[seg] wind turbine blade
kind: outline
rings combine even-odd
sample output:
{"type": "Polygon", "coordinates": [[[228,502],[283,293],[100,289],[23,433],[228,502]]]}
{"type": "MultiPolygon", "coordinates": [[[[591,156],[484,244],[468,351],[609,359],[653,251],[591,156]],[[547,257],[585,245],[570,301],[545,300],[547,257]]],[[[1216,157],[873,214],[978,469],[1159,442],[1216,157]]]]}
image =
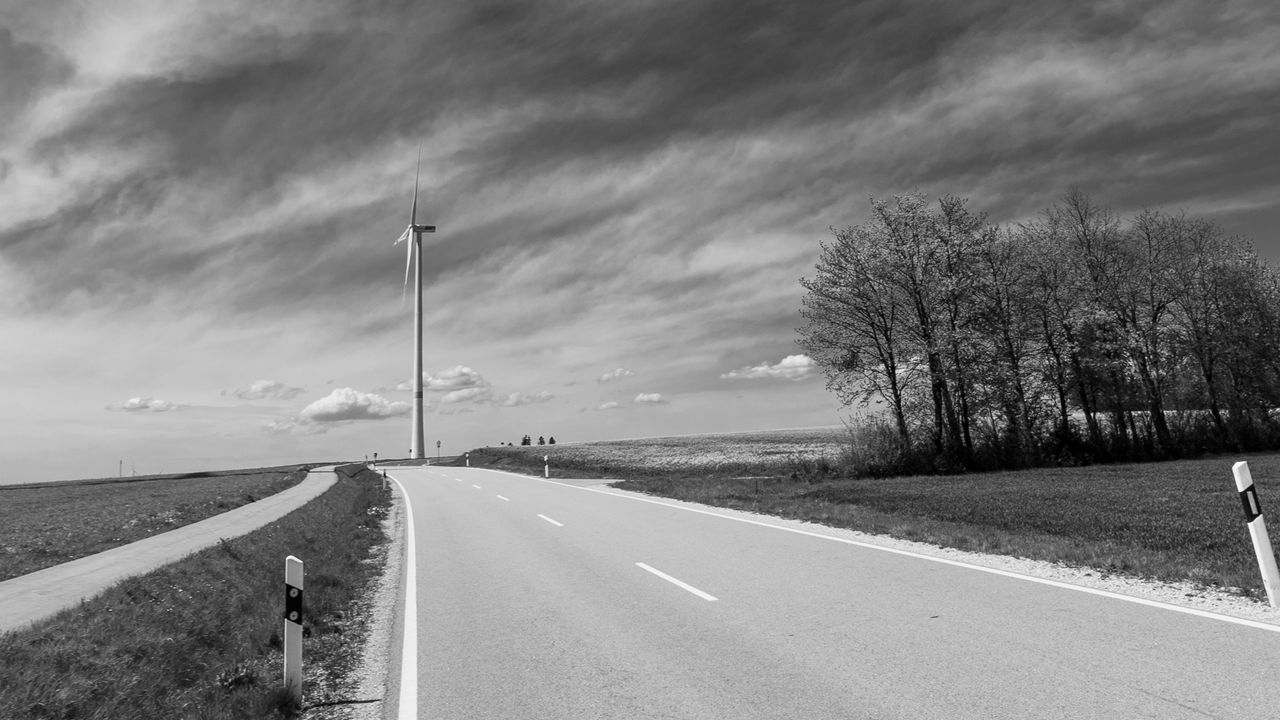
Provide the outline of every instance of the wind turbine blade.
{"type": "Polygon", "coordinates": [[[406,240],[409,239],[410,234],[411,230],[407,228],[397,239],[393,244],[394,245],[406,240]]]}
{"type": "MultiPolygon", "coordinates": [[[[411,240],[406,245],[407,249],[405,277],[404,284],[404,289],[402,293],[402,306],[407,297],[407,286],[412,264],[413,252],[415,243],[411,240]]],[[[406,234],[408,234],[409,230],[406,230],[406,234]]]]}
{"type": "Polygon", "coordinates": [[[411,212],[411,224],[416,225],[416,210],[418,195],[421,158],[421,143],[418,149],[417,167],[416,165],[414,194],[411,212]]]}

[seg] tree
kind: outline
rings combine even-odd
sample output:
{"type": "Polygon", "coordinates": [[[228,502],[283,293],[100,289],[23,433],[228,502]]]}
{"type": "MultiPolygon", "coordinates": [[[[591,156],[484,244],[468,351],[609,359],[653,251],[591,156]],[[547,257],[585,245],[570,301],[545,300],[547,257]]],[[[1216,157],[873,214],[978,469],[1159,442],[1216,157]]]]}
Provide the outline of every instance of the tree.
{"type": "Polygon", "coordinates": [[[551,445],[555,445],[556,443],[554,436],[551,436],[548,440],[548,444],[551,445]]]}
{"type": "MultiPolygon", "coordinates": [[[[1028,466],[1037,460],[1039,442],[1036,432],[1040,415],[1037,389],[1033,383],[1033,357],[1031,348],[1037,335],[1036,315],[1033,298],[1035,277],[1027,248],[1016,234],[991,228],[984,233],[977,252],[978,258],[972,284],[973,324],[977,336],[985,339],[985,344],[977,356],[989,358],[990,362],[974,362],[974,368],[980,384],[987,386],[993,407],[1004,414],[1006,455],[1013,466],[1028,466]]],[[[1065,403],[1060,384],[1057,395],[1065,403]]]]}
{"type": "Polygon", "coordinates": [[[804,289],[798,343],[822,369],[828,385],[844,405],[886,404],[897,442],[879,450],[899,453],[895,467],[1018,467],[1054,460],[1069,462],[1162,457],[1215,448],[1263,449],[1280,446],[1280,427],[1274,412],[1280,397],[1280,278],[1240,238],[1228,238],[1212,223],[1149,209],[1125,221],[1074,187],[1035,220],[1005,230],[989,225],[961,199],[947,194],[932,207],[920,192],[872,202],[868,219],[823,241],[814,276],[800,280],[804,289]]]}
{"type": "Polygon", "coordinates": [[[945,195],[934,212],[922,193],[912,193],[884,201],[872,200],[872,219],[861,225],[834,232],[835,242],[824,243],[815,278],[800,281],[809,292],[803,300],[801,314],[808,322],[801,330],[800,345],[814,358],[845,405],[856,401],[864,406],[881,397],[889,403],[903,448],[912,447],[911,396],[926,385],[932,417],[916,423],[928,429],[936,455],[963,465],[972,452],[969,398],[969,367],[974,358],[968,284],[984,219],[967,211],[963,199],[945,195]]]}
{"type": "Polygon", "coordinates": [[[911,447],[911,434],[906,416],[905,396],[916,377],[914,370],[904,359],[904,321],[899,302],[887,280],[886,260],[874,229],[864,227],[850,227],[843,230],[832,230],[836,240],[821,244],[821,256],[813,279],[800,279],[808,293],[802,300],[801,316],[807,321],[798,343],[823,370],[827,378],[827,389],[834,392],[843,404],[865,406],[881,398],[888,401],[903,448],[911,447]]]}
{"type": "Polygon", "coordinates": [[[539,436],[537,444],[540,446],[545,445],[546,445],[546,441],[544,436],[539,436]]]}

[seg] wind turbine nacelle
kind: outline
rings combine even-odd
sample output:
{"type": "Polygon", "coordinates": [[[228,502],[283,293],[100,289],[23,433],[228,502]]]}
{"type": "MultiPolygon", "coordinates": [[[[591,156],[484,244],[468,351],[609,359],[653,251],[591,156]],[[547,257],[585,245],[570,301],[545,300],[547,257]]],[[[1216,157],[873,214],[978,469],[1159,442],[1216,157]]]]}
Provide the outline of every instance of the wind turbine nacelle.
{"type": "Polygon", "coordinates": [[[436,232],[436,226],[432,225],[413,225],[412,228],[415,232],[425,232],[432,233],[436,232]]]}

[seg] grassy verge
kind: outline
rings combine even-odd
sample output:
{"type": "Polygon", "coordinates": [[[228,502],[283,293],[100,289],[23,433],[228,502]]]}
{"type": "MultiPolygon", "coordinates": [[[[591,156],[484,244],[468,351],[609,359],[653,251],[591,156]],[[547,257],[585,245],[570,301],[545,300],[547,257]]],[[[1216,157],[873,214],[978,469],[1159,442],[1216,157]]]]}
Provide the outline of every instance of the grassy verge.
{"type": "Polygon", "coordinates": [[[301,481],[307,472],[291,467],[116,480],[0,486],[0,581],[103,551],[208,518],[281,491],[301,481]]]}
{"type": "MultiPolygon", "coordinates": [[[[646,463],[633,467],[622,461],[603,462],[598,448],[589,454],[591,467],[555,468],[560,477],[587,477],[594,468],[606,467],[615,487],[711,505],[741,509],[973,551],[1016,556],[1168,581],[1189,580],[1203,585],[1234,589],[1252,597],[1265,597],[1231,472],[1232,462],[1248,459],[1265,508],[1280,507],[1280,454],[1259,454],[1239,457],[958,475],[846,480],[824,471],[821,461],[790,460],[788,473],[773,465],[735,465],[729,473],[685,467],[665,472],[646,463]]],[[[471,451],[472,463],[541,475],[541,456],[504,449],[471,451]]]]}
{"type": "Polygon", "coordinates": [[[340,473],[337,484],[313,502],[256,531],[146,575],[127,580],[98,597],[27,630],[0,636],[0,718],[263,718],[292,716],[280,693],[283,559],[292,553],[305,561],[304,683],[307,703],[341,699],[353,687],[342,671],[352,663],[361,621],[353,608],[362,590],[380,571],[369,559],[371,551],[386,540],[379,526],[391,499],[375,474],[362,471],[353,477],[340,473]]]}

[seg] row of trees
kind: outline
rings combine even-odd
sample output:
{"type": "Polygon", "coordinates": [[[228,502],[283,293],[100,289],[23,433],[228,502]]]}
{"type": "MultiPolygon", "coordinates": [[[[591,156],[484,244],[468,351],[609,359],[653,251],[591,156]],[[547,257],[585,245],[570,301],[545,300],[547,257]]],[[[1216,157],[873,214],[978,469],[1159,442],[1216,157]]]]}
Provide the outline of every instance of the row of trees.
{"type": "MultiPolygon", "coordinates": [[[[537,440],[537,445],[555,444],[557,443],[553,435],[548,442],[542,435],[537,440]]],[[[534,443],[529,435],[523,435],[521,445],[524,446],[529,446],[534,443]]]]}
{"type": "Polygon", "coordinates": [[[989,224],[961,198],[946,196],[933,203],[918,192],[872,203],[872,218],[864,224],[833,231],[834,239],[823,243],[815,276],[805,279],[800,344],[825,371],[829,388],[847,405],[884,404],[890,451],[883,471],[1015,467],[1046,463],[1170,457],[1217,450],[1274,448],[1280,445],[1280,431],[1272,412],[1280,403],[1280,284],[1275,271],[1259,260],[1248,242],[1203,219],[1149,209],[1126,221],[1074,188],[1034,221],[1005,228],[989,224]]]}

